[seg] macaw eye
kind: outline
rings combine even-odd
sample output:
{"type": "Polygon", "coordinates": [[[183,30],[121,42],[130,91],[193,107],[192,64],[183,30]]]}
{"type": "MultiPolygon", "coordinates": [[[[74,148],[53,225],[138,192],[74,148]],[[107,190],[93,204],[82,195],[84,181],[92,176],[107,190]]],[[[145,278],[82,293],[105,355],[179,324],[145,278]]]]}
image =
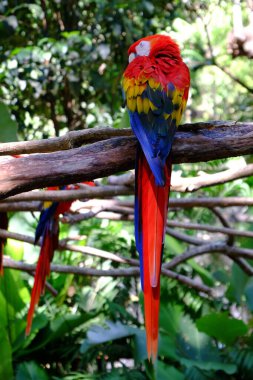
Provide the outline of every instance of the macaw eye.
{"type": "Polygon", "coordinates": [[[129,56],[128,61],[129,59],[129,63],[130,63],[135,59],[136,55],[135,53],[131,53],[129,56]]]}
{"type": "Polygon", "coordinates": [[[137,55],[142,56],[149,56],[150,50],[150,42],[148,41],[141,41],[137,47],[136,48],[137,55]]]}

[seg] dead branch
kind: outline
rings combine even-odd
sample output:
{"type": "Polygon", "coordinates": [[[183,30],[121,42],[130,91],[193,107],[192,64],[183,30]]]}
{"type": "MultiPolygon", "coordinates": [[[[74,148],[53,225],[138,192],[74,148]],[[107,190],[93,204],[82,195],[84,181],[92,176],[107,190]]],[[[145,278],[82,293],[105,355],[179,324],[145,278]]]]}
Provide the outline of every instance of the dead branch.
{"type": "MultiPolygon", "coordinates": [[[[27,157],[22,157],[16,160],[12,159],[8,161],[4,160],[1,165],[0,182],[0,199],[32,189],[90,180],[133,168],[136,145],[136,139],[132,137],[116,137],[101,141],[82,147],[54,153],[38,154],[27,157]]],[[[219,122],[188,124],[181,127],[176,135],[172,153],[174,163],[189,162],[197,162],[248,154],[253,153],[253,123],[219,122]]]]}
{"type": "Polygon", "coordinates": [[[107,127],[103,127],[99,128],[95,128],[68,132],[65,136],[47,139],[17,142],[4,143],[0,144],[0,156],[7,155],[15,155],[37,153],[46,153],[64,150],[68,150],[82,145],[83,144],[91,143],[108,139],[113,137],[126,136],[131,136],[132,134],[131,129],[118,129],[107,127]]]}
{"type": "Polygon", "coordinates": [[[221,253],[227,256],[236,261],[238,258],[242,258],[249,259],[253,260],[253,249],[247,249],[235,247],[228,246],[225,242],[219,241],[210,243],[204,244],[200,246],[188,249],[182,254],[175,257],[169,262],[163,265],[163,268],[168,269],[172,269],[176,267],[176,266],[193,258],[204,254],[217,253],[221,253]]]}
{"type": "MultiPolygon", "coordinates": [[[[171,186],[171,190],[179,192],[192,192],[200,189],[206,187],[222,184],[238,179],[248,177],[253,175],[253,164],[249,164],[242,168],[233,168],[216,173],[212,174],[204,173],[200,173],[200,175],[196,177],[192,177],[184,178],[176,176],[176,178],[172,174],[171,186]]],[[[174,171],[173,174],[177,174],[174,171]]]]}

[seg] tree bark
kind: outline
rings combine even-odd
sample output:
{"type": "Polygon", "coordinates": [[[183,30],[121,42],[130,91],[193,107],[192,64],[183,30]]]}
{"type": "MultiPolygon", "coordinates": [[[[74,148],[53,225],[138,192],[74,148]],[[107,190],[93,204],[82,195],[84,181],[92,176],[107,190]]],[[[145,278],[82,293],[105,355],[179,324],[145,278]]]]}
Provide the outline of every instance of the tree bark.
{"type": "MultiPolygon", "coordinates": [[[[114,137],[103,141],[99,141],[89,145],[63,151],[58,151],[54,153],[39,154],[13,159],[0,161],[1,168],[0,177],[0,199],[29,190],[48,186],[61,185],[83,181],[88,181],[96,178],[103,177],[134,167],[135,153],[137,142],[134,136],[128,137],[114,137]]],[[[176,134],[172,151],[172,162],[177,163],[207,161],[217,159],[249,154],[253,154],[253,123],[242,123],[217,121],[215,122],[188,124],[181,126],[176,134]]]]}

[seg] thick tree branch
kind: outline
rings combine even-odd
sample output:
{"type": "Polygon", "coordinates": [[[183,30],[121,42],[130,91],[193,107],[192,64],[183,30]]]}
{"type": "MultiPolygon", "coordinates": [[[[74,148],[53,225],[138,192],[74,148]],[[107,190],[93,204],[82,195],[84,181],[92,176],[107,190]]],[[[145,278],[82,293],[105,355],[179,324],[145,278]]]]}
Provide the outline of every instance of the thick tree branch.
{"type": "MultiPolygon", "coordinates": [[[[32,189],[49,186],[80,182],[102,177],[124,170],[133,169],[136,145],[136,139],[133,137],[118,137],[103,141],[100,141],[90,145],[59,152],[46,154],[37,154],[30,157],[23,157],[16,160],[10,160],[2,163],[0,175],[0,199],[32,189]]],[[[200,123],[182,126],[176,135],[172,153],[173,161],[177,163],[206,161],[216,159],[253,153],[253,123],[217,122],[209,123],[200,123]]]]}

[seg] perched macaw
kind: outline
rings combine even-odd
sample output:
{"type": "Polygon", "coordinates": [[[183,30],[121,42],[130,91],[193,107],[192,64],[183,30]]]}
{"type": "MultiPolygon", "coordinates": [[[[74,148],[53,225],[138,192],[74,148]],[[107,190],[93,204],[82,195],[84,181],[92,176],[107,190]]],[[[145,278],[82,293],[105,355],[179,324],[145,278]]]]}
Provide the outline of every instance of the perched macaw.
{"type": "MultiPolygon", "coordinates": [[[[59,222],[59,215],[68,211],[71,207],[72,201],[54,202],[46,201],[43,205],[43,209],[41,212],[39,221],[36,229],[34,242],[35,244],[42,238],[41,248],[35,274],[34,285],[32,290],[30,306],[29,309],[27,319],[26,336],[30,333],[35,306],[38,304],[40,297],[44,292],[46,278],[50,273],[50,264],[53,258],[54,252],[58,246],[59,222]]],[[[59,187],[50,187],[46,190],[59,190],[59,187]]]]}
{"type": "Polygon", "coordinates": [[[168,36],[164,35],[153,35],[140,39],[128,49],[129,63],[123,75],[122,83],[124,96],[129,113],[131,127],[139,142],[136,159],[135,217],[135,235],[136,245],[140,258],[141,283],[144,294],[144,308],[148,358],[154,361],[157,357],[160,292],[160,274],[166,224],[171,172],[171,148],[176,130],[186,105],[190,83],[190,77],[188,68],[181,58],[179,46],[168,36]]]}
{"type": "MultiPolygon", "coordinates": [[[[4,246],[6,242],[6,238],[4,238],[0,237],[0,275],[3,275],[3,260],[4,246]]],[[[0,228],[6,230],[8,229],[8,216],[6,212],[0,212],[0,228]]]]}
{"type": "MultiPolygon", "coordinates": [[[[31,300],[27,318],[26,336],[30,333],[34,312],[35,308],[39,301],[40,297],[44,292],[46,277],[48,277],[50,273],[50,264],[54,255],[54,251],[58,248],[59,225],[59,215],[63,214],[69,210],[73,201],[51,202],[47,200],[44,204],[36,230],[35,235],[35,245],[39,240],[41,236],[42,242],[38,262],[36,268],[34,283],[31,296],[31,300]]],[[[77,189],[80,187],[73,185],[69,185],[64,187],[50,187],[46,190],[60,190],[58,189],[66,190],[77,189]]],[[[94,186],[94,182],[83,182],[90,186],[94,186]]]]}

